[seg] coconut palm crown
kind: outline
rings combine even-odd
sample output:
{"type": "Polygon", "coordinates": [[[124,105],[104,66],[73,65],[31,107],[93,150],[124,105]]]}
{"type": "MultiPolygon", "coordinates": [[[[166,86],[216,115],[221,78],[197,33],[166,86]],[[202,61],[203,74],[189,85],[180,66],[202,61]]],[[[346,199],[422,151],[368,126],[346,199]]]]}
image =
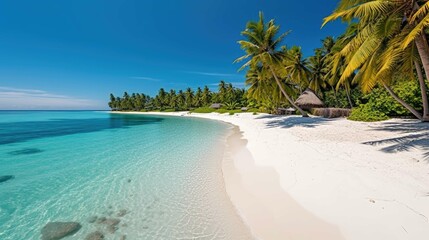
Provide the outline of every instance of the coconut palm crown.
{"type": "Polygon", "coordinates": [[[256,22],[252,21],[248,22],[245,30],[241,34],[247,39],[245,40],[238,41],[246,55],[239,58],[234,61],[236,63],[246,60],[248,61],[238,70],[240,71],[248,67],[261,67],[265,71],[269,72],[274,79],[280,90],[289,103],[301,113],[303,117],[308,117],[308,114],[295,104],[293,100],[285,90],[285,86],[284,80],[280,80],[277,72],[282,71],[286,71],[282,67],[282,62],[286,56],[285,52],[279,50],[279,45],[288,33],[284,33],[278,36],[280,26],[274,24],[274,20],[271,20],[267,23],[264,22],[263,12],[259,12],[259,20],[256,22]]]}

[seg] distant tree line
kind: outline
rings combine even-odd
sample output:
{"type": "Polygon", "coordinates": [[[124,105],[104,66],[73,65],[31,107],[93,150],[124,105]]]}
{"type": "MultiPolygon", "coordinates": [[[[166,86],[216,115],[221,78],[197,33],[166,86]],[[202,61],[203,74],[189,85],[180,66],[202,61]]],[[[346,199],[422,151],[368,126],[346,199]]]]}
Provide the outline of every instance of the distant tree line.
{"type": "Polygon", "coordinates": [[[164,88],[160,88],[156,96],[152,97],[143,93],[134,93],[130,94],[125,92],[122,97],[118,97],[113,94],[110,94],[110,100],[108,104],[111,109],[117,111],[151,111],[156,110],[163,111],[167,110],[176,111],[183,111],[203,107],[208,107],[214,103],[221,103],[225,108],[234,109],[240,106],[248,106],[248,100],[246,96],[246,90],[244,89],[234,87],[231,83],[220,81],[217,92],[211,91],[208,86],[204,86],[204,88],[198,87],[195,91],[188,87],[185,91],[181,90],[177,91],[173,89],[166,91],[164,88]]]}

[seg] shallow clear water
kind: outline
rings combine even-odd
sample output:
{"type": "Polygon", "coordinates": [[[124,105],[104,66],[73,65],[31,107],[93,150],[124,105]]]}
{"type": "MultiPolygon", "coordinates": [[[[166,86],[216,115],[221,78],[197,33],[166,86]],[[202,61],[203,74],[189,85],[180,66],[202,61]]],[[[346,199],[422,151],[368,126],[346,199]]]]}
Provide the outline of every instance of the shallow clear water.
{"type": "Polygon", "coordinates": [[[0,183],[0,239],[40,239],[41,228],[50,221],[76,221],[82,223],[82,228],[74,235],[64,239],[83,239],[87,234],[97,230],[104,231],[106,239],[120,239],[124,234],[129,239],[249,239],[250,235],[236,213],[225,192],[221,169],[224,141],[230,126],[217,122],[192,118],[110,114],[103,112],[51,112],[28,111],[22,112],[0,111],[0,175],[14,175],[13,179],[0,183]],[[104,224],[87,222],[92,216],[121,219],[116,232],[110,234],[104,224]],[[123,209],[128,213],[120,218],[117,214],[123,209]]]}

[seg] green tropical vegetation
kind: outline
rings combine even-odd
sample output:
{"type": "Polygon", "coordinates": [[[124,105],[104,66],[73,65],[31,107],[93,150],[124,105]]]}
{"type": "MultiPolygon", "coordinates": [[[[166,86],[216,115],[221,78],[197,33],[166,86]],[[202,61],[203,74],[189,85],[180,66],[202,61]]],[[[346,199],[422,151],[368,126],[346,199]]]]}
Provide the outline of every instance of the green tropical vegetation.
{"type": "Polygon", "coordinates": [[[159,89],[158,93],[155,97],[151,97],[142,93],[134,93],[130,95],[126,92],[124,93],[122,97],[115,97],[112,93],[110,96],[109,106],[112,110],[121,111],[165,111],[169,112],[174,111],[185,111],[192,110],[197,112],[209,109],[214,111],[215,110],[208,107],[215,102],[221,104],[223,110],[235,110],[240,107],[248,105],[248,100],[245,89],[237,88],[230,83],[226,83],[225,81],[220,81],[217,92],[211,91],[207,85],[202,90],[199,86],[195,91],[188,87],[185,91],[181,90],[177,91],[172,89],[166,92],[163,88],[159,89]]]}
{"type": "MultiPolygon", "coordinates": [[[[274,20],[265,21],[263,14],[259,13],[259,20],[249,21],[241,33],[243,39],[238,42],[244,54],[233,62],[240,63],[239,71],[245,71],[245,89],[235,88],[232,84],[220,81],[217,92],[212,92],[208,87],[193,89],[165,91],[162,87],[154,98],[144,94],[132,94],[124,93],[122,97],[116,97],[111,93],[109,105],[113,110],[126,111],[169,111],[190,110],[201,113],[216,112],[239,112],[242,107],[247,107],[249,111],[275,113],[281,107],[293,107],[302,117],[308,117],[308,110],[296,103],[296,99],[307,89],[312,90],[324,103],[326,108],[339,109],[343,115],[345,109],[352,109],[349,119],[361,121],[375,121],[384,120],[390,117],[412,117],[429,122],[428,84],[429,74],[429,46],[427,41],[429,21],[429,1],[423,0],[410,1],[406,0],[341,0],[332,14],[321,21],[322,27],[332,21],[341,20],[348,26],[342,35],[335,37],[329,36],[321,40],[320,47],[315,49],[311,56],[305,57],[300,46],[286,46],[284,42],[290,32],[282,32],[274,20]],[[221,109],[209,108],[214,103],[222,104],[221,109]]],[[[327,112],[318,110],[311,113],[327,112]]]]}
{"type": "Polygon", "coordinates": [[[429,48],[425,29],[428,25],[429,11],[427,1],[391,0],[341,0],[338,6],[331,15],[325,18],[323,25],[338,18],[349,23],[349,28],[346,34],[342,45],[333,56],[333,66],[330,71],[337,71],[336,62],[341,62],[345,65],[338,82],[343,83],[349,79],[354,83],[359,84],[365,94],[377,87],[383,87],[392,97],[417,118],[423,121],[429,121],[429,108],[426,83],[429,78],[429,48]],[[404,81],[418,81],[420,89],[421,101],[423,108],[423,114],[399,96],[392,88],[398,75],[404,81]],[[426,82],[423,76],[425,72],[426,82]]]}

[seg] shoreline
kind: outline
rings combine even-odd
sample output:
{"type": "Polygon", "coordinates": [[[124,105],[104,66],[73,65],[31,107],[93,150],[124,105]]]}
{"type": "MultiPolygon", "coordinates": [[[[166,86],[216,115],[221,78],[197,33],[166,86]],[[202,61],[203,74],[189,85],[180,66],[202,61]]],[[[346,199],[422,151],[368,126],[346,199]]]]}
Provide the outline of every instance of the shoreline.
{"type": "Polygon", "coordinates": [[[246,146],[247,142],[239,128],[235,126],[232,133],[227,140],[226,156],[223,160],[223,165],[222,169],[224,176],[227,193],[242,219],[250,228],[251,233],[258,239],[280,240],[289,239],[322,239],[339,240],[344,239],[338,229],[334,226],[325,222],[306,210],[302,207],[282,189],[279,183],[279,177],[275,170],[269,167],[262,167],[256,166],[253,158],[246,146]],[[308,231],[309,228],[313,230],[308,231]]]}
{"type": "Polygon", "coordinates": [[[297,117],[276,116],[265,114],[254,116],[247,113],[231,116],[224,114],[190,114],[186,112],[164,113],[144,113],[128,112],[134,114],[139,114],[196,117],[223,121],[237,126],[242,133],[242,137],[235,136],[235,141],[241,141],[241,145],[235,146],[229,163],[224,159],[223,171],[227,192],[240,215],[258,239],[283,239],[288,237],[292,239],[425,239],[429,234],[429,165],[424,156],[429,152],[429,145],[424,138],[413,144],[413,134],[428,134],[429,126],[410,120],[392,120],[374,123],[353,122],[343,119],[330,120],[318,118],[305,119],[297,117]]]}

